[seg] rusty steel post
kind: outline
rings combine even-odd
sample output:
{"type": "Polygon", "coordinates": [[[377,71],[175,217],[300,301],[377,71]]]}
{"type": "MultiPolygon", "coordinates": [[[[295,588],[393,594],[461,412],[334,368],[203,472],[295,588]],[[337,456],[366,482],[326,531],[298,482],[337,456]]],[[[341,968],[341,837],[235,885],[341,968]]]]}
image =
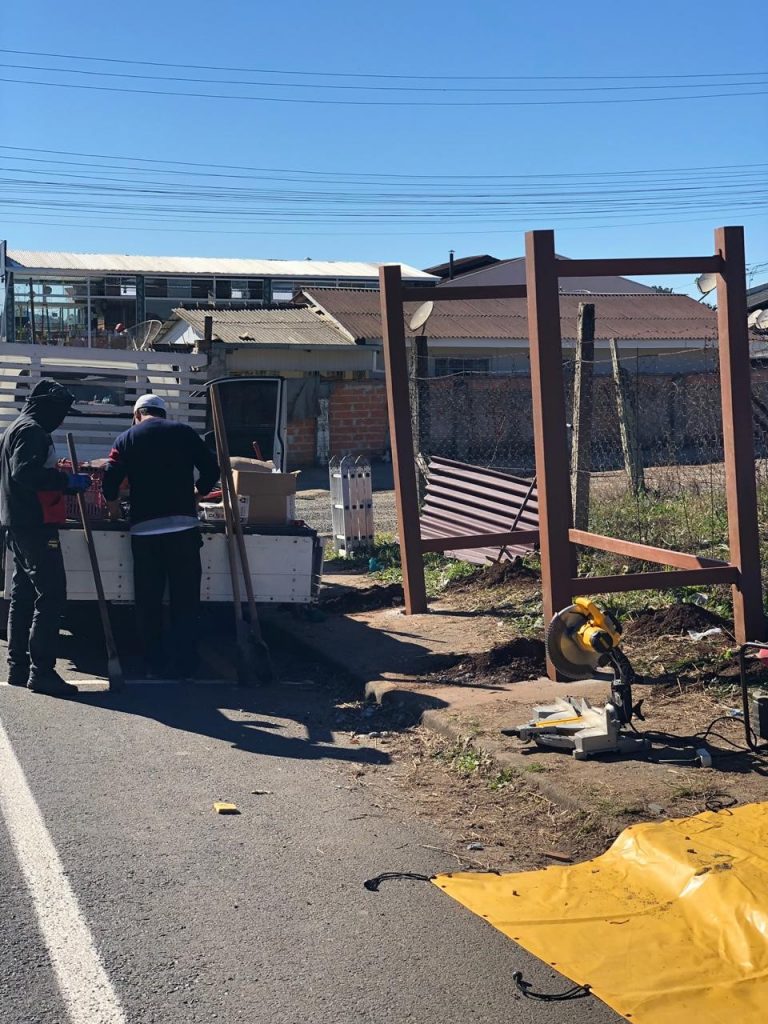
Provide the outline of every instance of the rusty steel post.
{"type": "MultiPolygon", "coordinates": [[[[572,516],[563,371],[557,263],[552,230],[526,232],[526,280],[536,472],[539,505],[543,611],[545,624],[549,623],[553,614],[571,602],[571,579],[576,576],[575,551],[569,540],[572,516]]],[[[557,678],[553,666],[548,662],[548,672],[551,678],[557,678]]]]}
{"type": "Polygon", "coordinates": [[[405,338],[401,270],[399,265],[380,266],[380,293],[387,399],[399,540],[402,566],[405,613],[412,614],[427,611],[427,603],[419,519],[419,510],[409,395],[408,367],[405,338]]]}
{"type": "Polygon", "coordinates": [[[739,569],[740,581],[733,589],[735,639],[740,643],[763,640],[765,636],[760,559],[751,394],[751,373],[747,316],[744,235],[742,227],[722,227],[715,230],[715,250],[721,261],[717,282],[717,308],[724,452],[729,530],[730,562],[739,569]]]}

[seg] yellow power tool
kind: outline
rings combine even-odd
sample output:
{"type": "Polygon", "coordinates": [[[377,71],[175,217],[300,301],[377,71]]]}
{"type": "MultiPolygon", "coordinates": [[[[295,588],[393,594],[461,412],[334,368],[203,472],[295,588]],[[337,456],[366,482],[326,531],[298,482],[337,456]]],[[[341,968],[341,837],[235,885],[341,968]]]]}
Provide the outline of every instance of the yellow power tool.
{"type": "Polygon", "coordinates": [[[579,597],[569,606],[554,615],[546,630],[545,641],[548,656],[557,670],[569,679],[590,678],[597,669],[609,667],[614,672],[613,690],[618,713],[623,723],[628,723],[634,713],[641,717],[637,709],[633,709],[631,699],[631,685],[635,677],[634,671],[620,647],[622,629],[620,623],[610,611],[603,610],[587,598],[579,597]]]}

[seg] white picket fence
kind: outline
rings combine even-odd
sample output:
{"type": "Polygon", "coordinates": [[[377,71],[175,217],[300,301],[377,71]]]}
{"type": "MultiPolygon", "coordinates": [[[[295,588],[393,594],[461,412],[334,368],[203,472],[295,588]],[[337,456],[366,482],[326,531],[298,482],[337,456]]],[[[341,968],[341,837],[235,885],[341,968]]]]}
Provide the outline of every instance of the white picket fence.
{"type": "Polygon", "coordinates": [[[72,413],[53,437],[59,456],[66,456],[66,432],[74,433],[79,457],[83,460],[107,456],[115,437],[131,425],[132,407],[136,397],[149,391],[163,397],[169,407],[169,417],[188,423],[201,434],[205,431],[206,397],[194,395],[206,380],[207,358],[203,355],[45,346],[15,343],[0,345],[0,431],[4,430],[18,414],[35,384],[43,377],[54,378],[74,392],[77,398],[72,413]]]}

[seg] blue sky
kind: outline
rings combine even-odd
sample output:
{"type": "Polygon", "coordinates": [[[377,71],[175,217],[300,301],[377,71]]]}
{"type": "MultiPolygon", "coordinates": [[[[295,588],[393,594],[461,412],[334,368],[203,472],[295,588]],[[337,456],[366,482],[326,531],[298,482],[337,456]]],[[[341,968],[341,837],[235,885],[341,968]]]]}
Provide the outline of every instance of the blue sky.
{"type": "MultiPolygon", "coordinates": [[[[156,217],[151,210],[109,215],[60,205],[57,212],[0,204],[0,233],[13,247],[169,254],[396,260],[422,266],[443,260],[449,251],[518,256],[525,228],[556,227],[559,251],[571,256],[691,254],[711,251],[714,225],[741,222],[747,227],[748,261],[768,262],[766,167],[752,170],[724,208],[721,194],[661,213],[637,209],[629,216],[566,208],[558,215],[516,208],[511,217],[456,215],[438,208],[420,218],[418,194],[429,191],[432,175],[534,175],[584,175],[591,189],[616,185],[605,173],[768,163],[768,95],[700,98],[716,92],[768,92],[768,60],[752,41],[764,38],[768,20],[759,0],[730,0],[726,8],[712,0],[688,4],[651,0],[642,6],[597,0],[581,4],[556,0],[543,4],[490,0],[421,5],[394,0],[384,4],[298,0],[281,10],[280,4],[141,0],[118,7],[82,0],[75,5],[41,0],[0,14],[0,46],[11,49],[190,65],[435,77],[435,81],[294,77],[116,65],[0,53],[0,65],[26,63],[31,69],[1,68],[0,98],[0,142],[29,148],[25,153],[2,149],[0,166],[19,179],[31,168],[55,184],[65,161],[83,163],[68,172],[171,183],[173,173],[133,175],[127,169],[135,157],[257,168],[289,168],[346,175],[382,174],[379,190],[388,193],[390,175],[421,175],[410,219],[390,218],[381,198],[375,223],[331,214],[311,219],[295,213],[287,225],[195,214],[194,202],[178,198],[178,212],[156,217]],[[19,84],[39,80],[106,86],[317,98],[529,101],[533,99],[685,94],[686,79],[668,79],[669,90],[588,92],[586,87],[626,84],[625,75],[722,75],[761,71],[738,88],[701,80],[693,101],[516,106],[355,106],[161,96],[19,84]],[[438,87],[456,76],[575,76],[573,82],[496,80],[495,88],[582,88],[585,92],[455,93],[286,89],[205,84],[206,78],[438,87]],[[193,78],[189,83],[162,83],[32,70],[63,67],[193,78]],[[86,158],[36,155],[32,149],[97,155],[86,158]]],[[[698,169],[691,178],[705,185],[709,174],[698,169]]],[[[465,80],[460,85],[477,88],[489,83],[465,80]]],[[[221,179],[194,178],[209,188],[221,179]]],[[[515,200],[516,183],[503,185],[515,200]]],[[[284,187],[279,173],[269,187],[284,187]]]]}

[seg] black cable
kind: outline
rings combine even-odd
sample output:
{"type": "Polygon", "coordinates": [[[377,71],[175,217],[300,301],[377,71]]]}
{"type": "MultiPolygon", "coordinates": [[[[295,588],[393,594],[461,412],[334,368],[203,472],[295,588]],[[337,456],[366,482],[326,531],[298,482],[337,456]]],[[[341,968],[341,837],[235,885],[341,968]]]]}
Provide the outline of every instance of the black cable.
{"type": "Polygon", "coordinates": [[[235,100],[265,103],[354,106],[373,107],[510,107],[627,104],[697,101],[719,98],[742,98],[768,95],[766,90],[755,90],[731,93],[705,93],[693,96],[655,96],[583,99],[503,100],[437,101],[417,99],[404,101],[396,100],[351,100],[298,97],[257,96],[242,94],[213,94],[205,92],[127,88],[123,87],[0,77],[0,82],[24,86],[36,86],[57,89],[64,88],[91,91],[103,91],[128,95],[145,95],[190,98],[202,98],[229,101],[235,100]]]}
{"type": "Polygon", "coordinates": [[[532,990],[531,983],[524,980],[521,971],[515,971],[512,976],[518,990],[525,998],[545,1002],[563,1002],[583,998],[592,995],[591,986],[587,984],[583,985],[575,984],[561,993],[546,993],[532,990]]]}
{"type": "Polygon", "coordinates": [[[392,880],[399,880],[406,879],[430,882],[434,876],[429,876],[422,874],[410,872],[384,872],[379,875],[364,881],[363,885],[369,891],[377,893],[382,882],[392,880]]]}
{"type": "Polygon", "coordinates": [[[705,808],[710,811],[716,812],[729,809],[736,805],[739,802],[737,798],[729,794],[714,794],[705,800],[705,808]]]}
{"type": "Polygon", "coordinates": [[[681,74],[599,75],[513,75],[458,75],[453,72],[446,75],[410,75],[340,72],[281,69],[247,68],[228,66],[211,66],[186,64],[75,54],[67,54],[4,48],[0,48],[0,53],[85,61],[183,69],[188,70],[223,71],[321,77],[364,78],[407,80],[455,81],[486,80],[496,81],[507,80],[555,80],[566,81],[589,80],[640,80],[745,77],[753,77],[766,74],[766,70],[751,72],[741,71],[714,73],[710,72],[681,74]]]}
{"type": "MultiPolygon", "coordinates": [[[[594,176],[612,178],[632,175],[693,173],[740,170],[767,167],[768,163],[757,163],[716,165],[670,168],[650,168],[621,171],[599,171],[538,174],[498,175],[467,175],[425,174],[421,175],[371,172],[351,172],[360,177],[434,181],[446,179],[492,180],[501,179],[516,181],[530,179],[580,179],[594,176]]],[[[0,145],[0,150],[42,153],[63,156],[79,156],[104,161],[118,159],[124,161],[192,167],[210,167],[229,170],[240,170],[286,174],[303,174],[327,177],[337,177],[349,172],[304,170],[295,168],[261,167],[141,157],[135,155],[97,154],[86,152],[16,146],[0,145]]]]}
{"type": "Polygon", "coordinates": [[[408,92],[463,93],[509,93],[614,92],[671,89],[742,88],[768,85],[767,81],[731,82],[710,82],[670,84],[563,86],[482,86],[406,86],[326,83],[249,81],[226,79],[165,75],[141,74],[126,72],[113,72],[76,68],[57,68],[35,65],[0,62],[0,67],[18,70],[27,70],[148,81],[194,83],[256,87],[323,90],[408,92]]]}

